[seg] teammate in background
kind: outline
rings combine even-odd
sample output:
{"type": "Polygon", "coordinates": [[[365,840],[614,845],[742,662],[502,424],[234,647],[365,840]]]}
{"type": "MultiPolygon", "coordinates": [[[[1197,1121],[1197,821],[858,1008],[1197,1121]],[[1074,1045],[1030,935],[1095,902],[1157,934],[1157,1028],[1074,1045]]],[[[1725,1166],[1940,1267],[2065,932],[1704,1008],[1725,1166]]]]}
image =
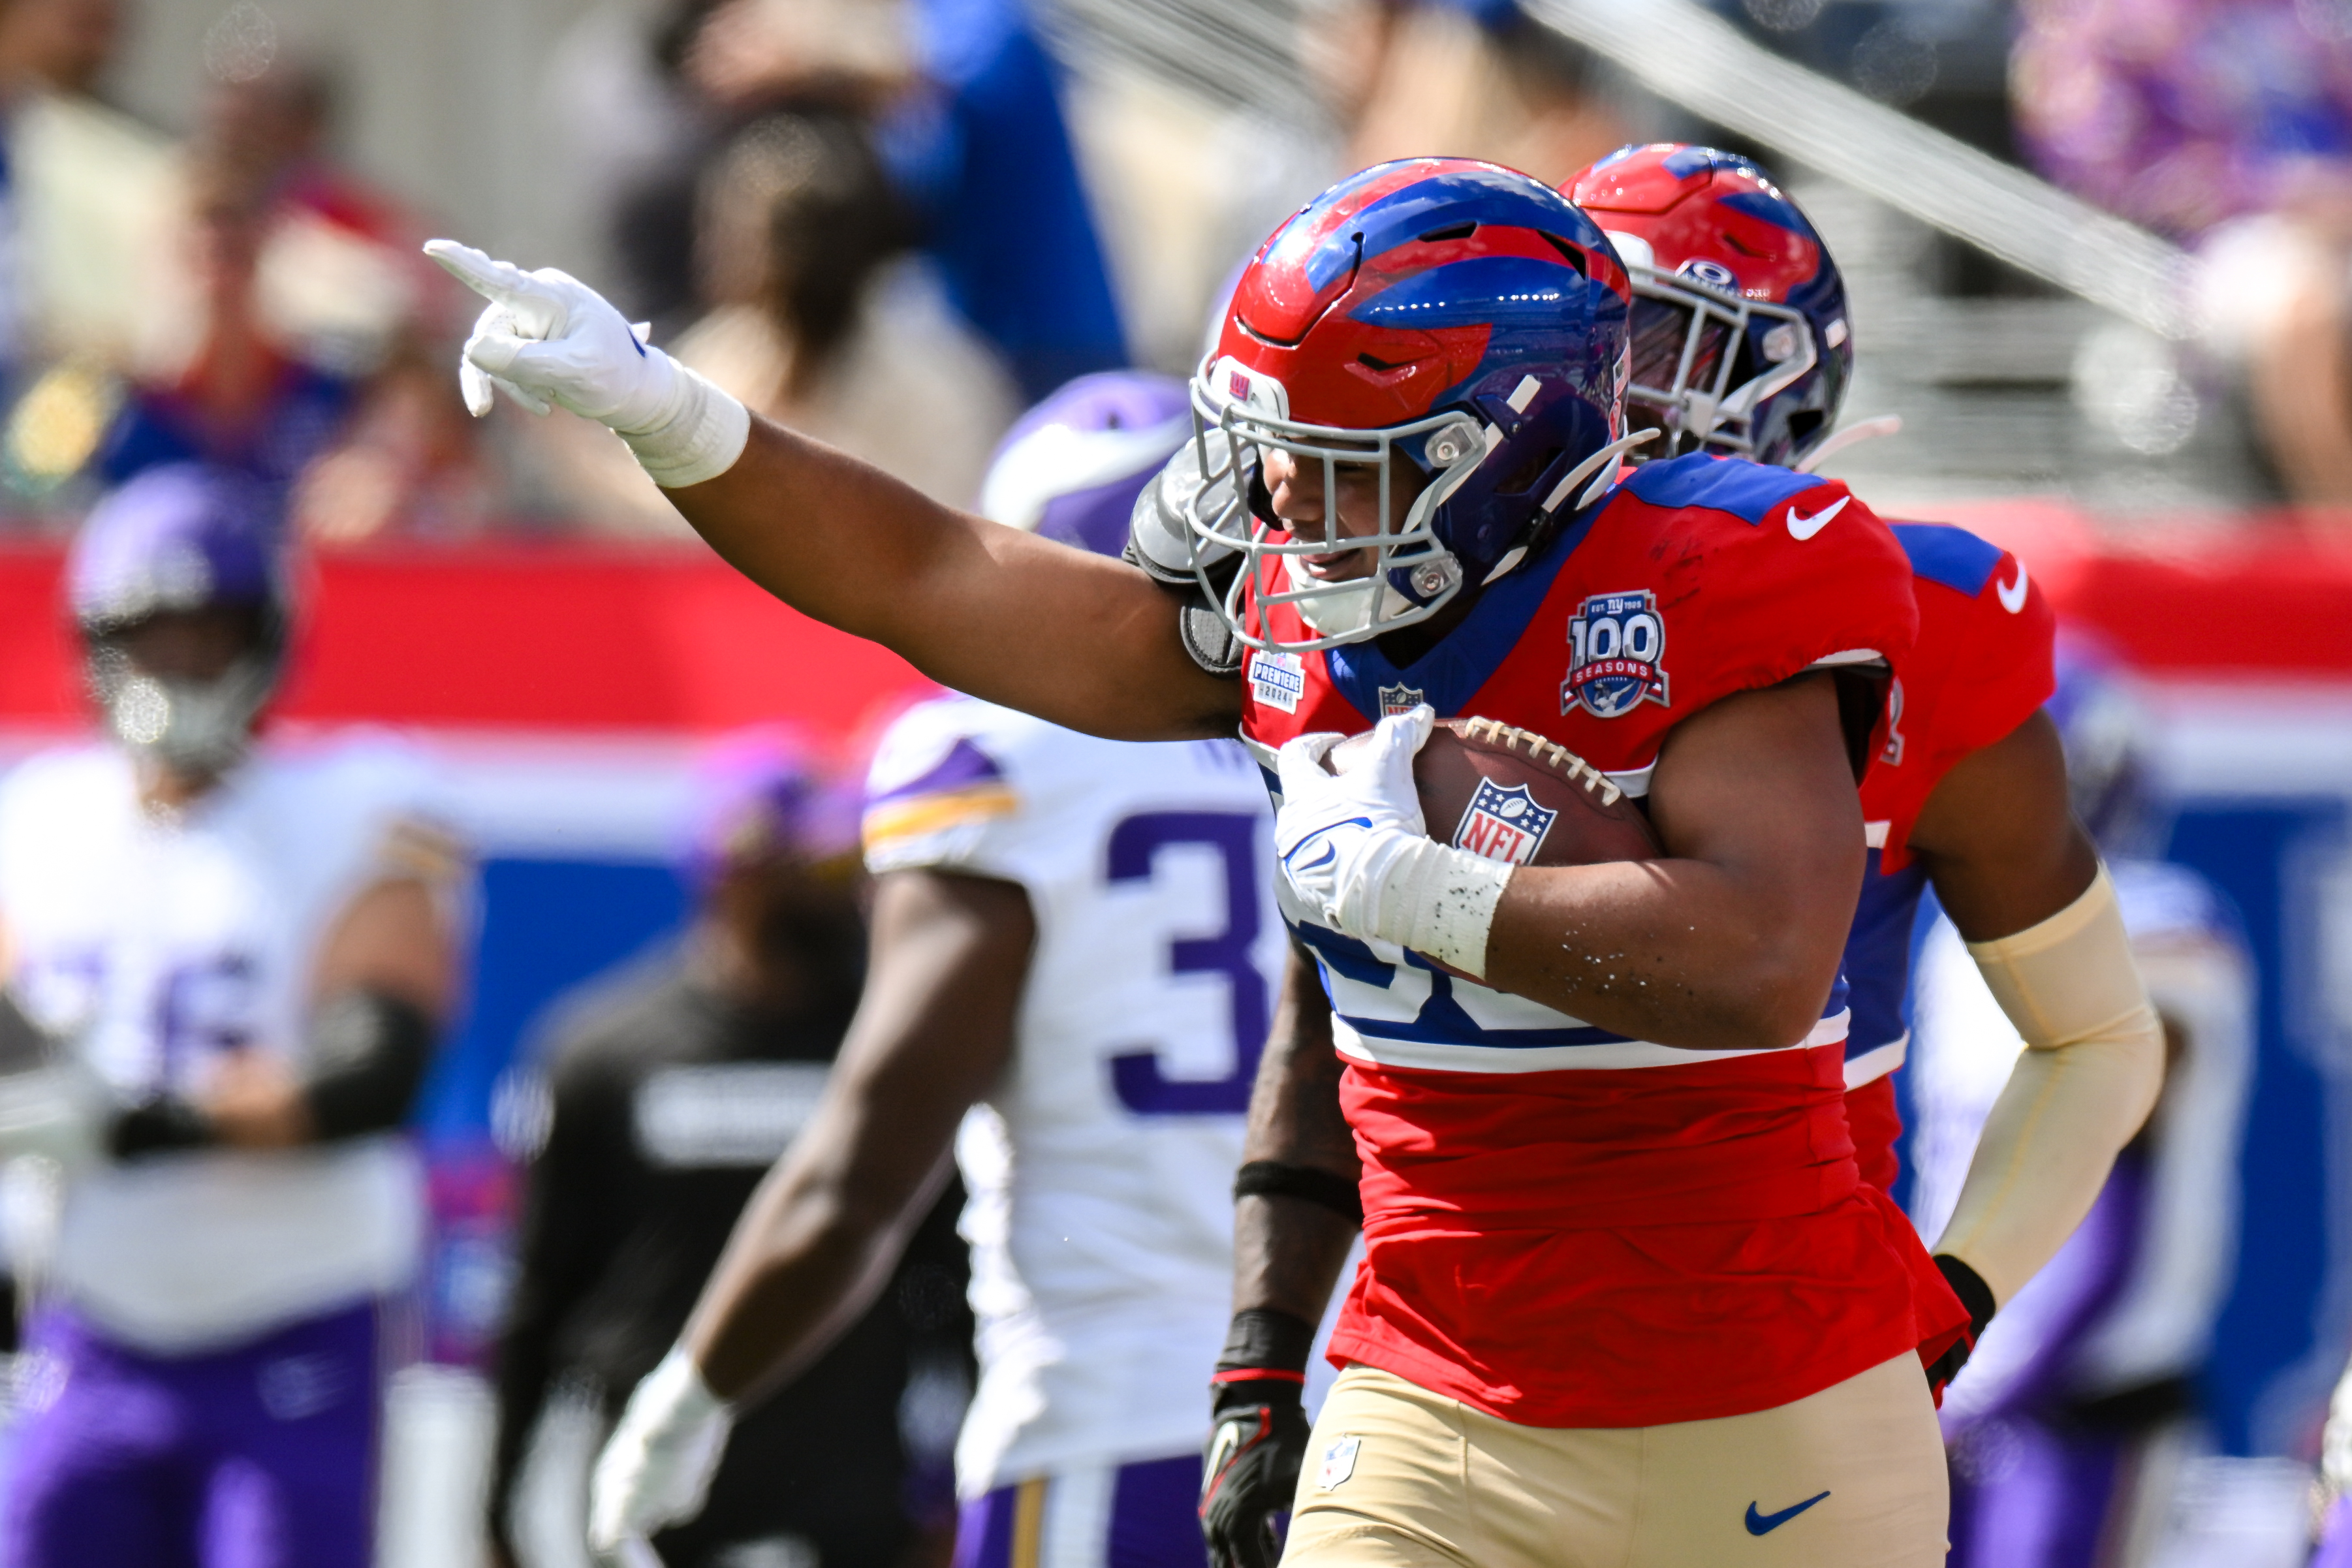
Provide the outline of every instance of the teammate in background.
{"type": "MultiPolygon", "coordinates": [[[[1302,1564],[1380,1554],[1395,1561],[1927,1563],[1941,1560],[1946,1502],[1940,1447],[1916,1354],[1937,1355],[1967,1320],[1901,1214],[1856,1174],[1843,1127],[1841,954],[1864,867],[1857,779],[1880,699],[1871,668],[1907,655],[1916,624],[1906,563],[1885,528],[1835,483],[1698,455],[1617,478],[1628,285],[1608,241],[1557,192],[1493,165],[1430,158],[1373,167],[1323,194],[1275,235],[1243,278],[1218,352],[1193,384],[1197,429],[1136,516],[1139,572],[978,525],[746,414],[637,341],[616,311],[562,274],[526,275],[446,243],[433,249],[493,300],[465,352],[469,402],[487,407],[492,379],[614,426],[694,524],[759,582],[818,617],[887,643],[948,682],[1092,731],[1135,737],[1214,733],[1234,721],[1279,772],[1278,889],[1335,1005],[1277,1021],[1261,1076],[1236,1232],[1237,1283],[1204,1515],[1221,1552],[1262,1556],[1286,1459],[1301,1503],[1286,1551],[1302,1564]],[[1409,767],[1436,708],[1533,729],[1643,796],[1666,853],[1654,862],[1513,869],[1424,837],[1409,767]],[[1321,1463],[1300,1474],[1296,1393],[1312,1331],[1353,1232],[1343,1184],[1360,1175],[1368,1253],[1332,1347],[1349,1365],[1322,1412],[1321,1463]],[[1375,743],[1345,776],[1321,765],[1337,731],[1375,728],[1375,743]]],[[[750,1380],[738,1343],[692,1324],[669,1391],[647,1404],[649,1436],[692,1430],[675,1416],[750,1380]]],[[[2067,1164],[2030,1147],[2002,1188],[2063,1213],[2129,1131],[2052,1114],[2072,1127],[2067,1164]]],[[[2060,1074],[2053,1099],[2086,1098],[2137,1124],[2154,1082],[2143,1075],[2060,1074]]],[[[2126,1068],[2153,1026],[2143,1005],[2102,1018],[2126,1068]]]]}
{"type": "Polygon", "coordinates": [[[256,748],[253,731],[281,676],[292,614],[272,502],[250,479],[192,465],[150,470],[103,501],[87,521],[68,565],[68,595],[108,739],[34,757],[0,785],[0,921],[10,994],[104,1087],[93,1157],[68,1174],[56,1245],[27,1334],[36,1394],[16,1435],[0,1544],[16,1568],[158,1563],[364,1565],[371,1560],[379,1377],[376,1302],[410,1280],[423,1217],[418,1172],[397,1137],[458,989],[454,942],[465,872],[416,763],[382,741],[299,751],[256,748]]]}
{"type": "MultiPolygon", "coordinates": [[[[2165,826],[2147,798],[2138,741],[2146,721],[2116,670],[2093,650],[2062,642],[2050,717],[2063,737],[2075,810],[2107,856],[2137,962],[2165,1026],[2167,1089],[2141,1133],[2123,1151],[2088,1217],[2047,1267],[2006,1306],[1949,1390],[1942,1412],[1953,1464],[1953,1568],[2085,1568],[2174,1561],[2181,1543],[2167,1541],[2181,1461],[2197,1447],[2195,1389],[2234,1269],[2239,1152],[2253,1058],[2253,982],[2245,938],[2228,899],[2192,869],[2154,858],[2165,826]]],[[[1920,946],[1914,1099],[1919,1109],[1916,1215],[1930,1227],[1949,1212],[1984,1120],[2020,1047],[2016,1032],[1989,1002],[1948,924],[1937,923],[1920,946]]]]}
{"type": "MultiPolygon", "coordinates": [[[[856,1004],[864,937],[855,894],[855,799],[822,782],[799,750],[775,733],[753,733],[721,746],[699,768],[685,868],[698,904],[683,938],[560,1003],[551,1047],[522,1085],[521,1104],[540,1107],[543,1140],[530,1168],[517,1286],[499,1352],[499,1434],[488,1505],[491,1537],[509,1563],[562,1564],[583,1557],[587,1465],[627,1394],[670,1345],[761,1174],[806,1126],[856,1004]]],[[[751,1411],[730,1436],[703,1515],[656,1542],[672,1567],[814,1560],[832,1568],[882,1568],[944,1557],[944,1541],[927,1552],[915,1537],[950,1531],[944,1436],[924,1455],[902,1431],[901,1408],[926,1411],[968,1393],[971,1321],[961,1307],[967,1273],[950,1205],[935,1205],[878,1300],[793,1388],[751,1411]],[[936,1497],[922,1496],[926,1458],[937,1480],[936,1497]]]]}
{"type": "MultiPolygon", "coordinates": [[[[1889,1192],[1897,1183],[1902,1124],[1891,1075],[1904,1062],[1914,920],[1930,884],[1990,973],[2011,963],[2013,949],[2059,938],[2064,911],[2106,901],[2095,846],[2069,808],[2066,763],[2055,726],[2040,710],[2053,689],[2053,616],[2021,562],[1962,529],[1898,522],[1891,528],[1909,562],[1919,615],[1918,641],[1891,689],[1874,765],[1860,787],[1870,859],[1844,960],[1852,1016],[1846,1040],[1847,1110],[1863,1178],[1889,1192]]],[[[1674,447],[1744,455],[1805,471],[1831,451],[1853,353],[1842,280],[1823,241],[1799,208],[1749,160],[1706,148],[1668,143],[1623,148],[1571,180],[1566,192],[1609,232],[1633,279],[1631,417],[1662,430],[1674,447]]],[[[1937,1262],[1971,1314],[1970,1333],[1930,1370],[1939,1388],[1956,1373],[1996,1309],[2082,1216],[2058,1211],[2042,1226],[1975,1209],[1937,1243],[1937,1262]]],[[[2062,961],[2082,967],[2068,985],[2136,996],[2130,953],[2104,921],[2105,940],[2062,961]]],[[[2038,1063],[2032,1063],[1992,1133],[1992,1155],[2013,1155],[2038,1063]]],[[[2019,1017],[2038,1044],[2053,1044],[2047,1023],[2019,1017]]],[[[2022,1002],[2015,988],[1996,986],[2006,1006],[2022,1002]]],[[[2083,1205],[2099,1189],[2087,1183],[2071,1190],[2083,1205]]]]}
{"type": "MultiPolygon", "coordinates": [[[[1952,1563],[1958,1568],[2069,1568],[2172,1561],[2164,1542],[2181,1461],[2194,1443],[2194,1381],[2209,1353],[2237,1247],[2237,1161],[2253,1059],[2253,976],[2236,909],[2197,871],[2151,858],[2165,828],[2148,798],[2139,752],[2145,718],[2113,667],[2088,647],[2062,644],[2049,717],[2063,736],[2075,810],[2108,857],[2132,947],[2165,1026],[2166,1089],[2147,1124],[2123,1152],[2084,1224],[1993,1324],[1944,1400],[1943,1423],[1952,1451],[1952,1563]]],[[[1922,932],[1916,1010],[1919,1190],[1911,1209],[1928,1226],[1948,1214],[1977,1134],[2019,1047],[2015,1030],[1986,1000],[1947,923],[1922,932]]]]}
{"type": "MultiPolygon", "coordinates": [[[[866,1299],[955,1156],[967,1185],[982,1377],[959,1444],[960,1568],[1028,1568],[1040,1562],[1159,1568],[1203,1562],[1193,1514],[1206,1423],[1197,1391],[1223,1336],[1232,1266],[1230,1188],[1282,942],[1269,897],[1271,821],[1256,768],[1231,740],[1126,745],[1094,739],[967,697],[921,703],[885,736],[874,763],[864,835],[876,889],[871,981],[835,1081],[814,1122],[761,1191],[696,1311],[694,1333],[727,1344],[724,1405],[711,1397],[683,1345],[640,1389],[599,1468],[593,1510],[604,1547],[698,1506],[706,1447],[758,1388],[795,1377],[866,1299]]],[[[1133,498],[1190,431],[1180,384],[1120,373],[1075,381],[1017,424],[991,468],[983,505],[1001,522],[1108,554],[1123,547],[1133,498]]]]}

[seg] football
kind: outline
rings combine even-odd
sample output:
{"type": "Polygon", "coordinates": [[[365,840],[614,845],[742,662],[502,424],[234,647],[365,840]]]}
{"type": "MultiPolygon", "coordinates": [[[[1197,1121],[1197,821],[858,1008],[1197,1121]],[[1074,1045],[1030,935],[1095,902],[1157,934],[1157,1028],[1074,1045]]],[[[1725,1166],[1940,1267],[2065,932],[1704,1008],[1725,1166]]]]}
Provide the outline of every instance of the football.
{"type": "MultiPolygon", "coordinates": [[[[1429,837],[1490,858],[1539,868],[1656,858],[1664,852],[1641,805],[1581,758],[1541,736],[1490,719],[1440,719],[1414,761],[1414,779],[1429,837]]],[[[1336,773],[1348,771],[1371,738],[1370,731],[1339,742],[1326,759],[1336,773]]]]}

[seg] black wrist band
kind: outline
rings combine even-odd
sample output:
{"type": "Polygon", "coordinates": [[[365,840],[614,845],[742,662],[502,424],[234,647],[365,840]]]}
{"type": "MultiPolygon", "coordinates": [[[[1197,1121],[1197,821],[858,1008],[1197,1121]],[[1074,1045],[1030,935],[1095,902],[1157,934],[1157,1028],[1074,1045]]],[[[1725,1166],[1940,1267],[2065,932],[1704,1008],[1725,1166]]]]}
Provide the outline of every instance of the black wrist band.
{"type": "Polygon", "coordinates": [[[1276,1309],[1250,1309],[1237,1312],[1233,1318],[1225,1345],[1215,1366],[1220,1373],[1239,1369],[1268,1369],[1302,1374],[1308,1363],[1316,1326],[1292,1314],[1276,1309]]]}
{"type": "Polygon", "coordinates": [[[217,1134],[210,1121],[186,1100],[165,1092],[117,1113],[106,1130],[109,1152],[116,1160],[131,1160],[155,1153],[206,1147],[216,1142],[217,1134]]]}
{"type": "Polygon", "coordinates": [[[1235,1198],[1255,1195],[1293,1197],[1318,1205],[1360,1227],[1363,1216],[1358,1183],[1318,1168],[1271,1161],[1253,1161],[1239,1167],[1232,1190],[1235,1198]]]}
{"type": "Polygon", "coordinates": [[[1937,1253],[1932,1259],[1969,1314],[1971,1339],[1980,1336],[1995,1314],[1996,1305],[1989,1286],[1970,1266],[1952,1255],[1937,1253]]]}

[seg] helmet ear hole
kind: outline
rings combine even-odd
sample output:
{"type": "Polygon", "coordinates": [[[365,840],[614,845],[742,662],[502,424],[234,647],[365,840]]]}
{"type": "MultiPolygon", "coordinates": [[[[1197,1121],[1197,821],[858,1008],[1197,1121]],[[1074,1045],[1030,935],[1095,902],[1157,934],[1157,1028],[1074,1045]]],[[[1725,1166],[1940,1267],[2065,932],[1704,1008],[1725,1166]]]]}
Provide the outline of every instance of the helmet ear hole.
{"type": "Polygon", "coordinates": [[[1553,444],[1533,454],[1497,486],[1496,494],[1515,496],[1524,495],[1533,489],[1555,465],[1563,455],[1565,447],[1553,444]]]}

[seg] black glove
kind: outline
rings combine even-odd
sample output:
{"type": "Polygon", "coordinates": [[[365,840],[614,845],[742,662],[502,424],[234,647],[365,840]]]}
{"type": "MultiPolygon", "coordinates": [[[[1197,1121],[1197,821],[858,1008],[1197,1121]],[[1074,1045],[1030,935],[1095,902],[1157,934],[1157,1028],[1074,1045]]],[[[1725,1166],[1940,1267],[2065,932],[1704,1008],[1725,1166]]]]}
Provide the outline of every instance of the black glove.
{"type": "Polygon", "coordinates": [[[1212,1568],[1274,1568],[1283,1550],[1276,1518],[1291,1508],[1311,1430],[1302,1405],[1305,1365],[1314,1328],[1286,1312],[1253,1310],[1237,1314],[1213,1384],[1213,1428],[1204,1460],[1204,1479],[1199,1511],[1212,1568]]]}
{"type": "Polygon", "coordinates": [[[1945,1389],[1964,1366],[1995,1313],[1995,1303],[1990,1288],[1971,1267],[1953,1256],[1938,1253],[1932,1258],[1969,1314],[1969,1322],[1960,1337],[1926,1369],[1933,1395],[1939,1406],[1945,1389]]]}
{"type": "Polygon", "coordinates": [[[216,1133],[207,1119],[185,1100],[171,1094],[159,1094],[117,1113],[106,1128],[106,1140],[110,1154],[118,1161],[130,1161],[155,1153],[208,1146],[216,1141],[216,1133]]]}

